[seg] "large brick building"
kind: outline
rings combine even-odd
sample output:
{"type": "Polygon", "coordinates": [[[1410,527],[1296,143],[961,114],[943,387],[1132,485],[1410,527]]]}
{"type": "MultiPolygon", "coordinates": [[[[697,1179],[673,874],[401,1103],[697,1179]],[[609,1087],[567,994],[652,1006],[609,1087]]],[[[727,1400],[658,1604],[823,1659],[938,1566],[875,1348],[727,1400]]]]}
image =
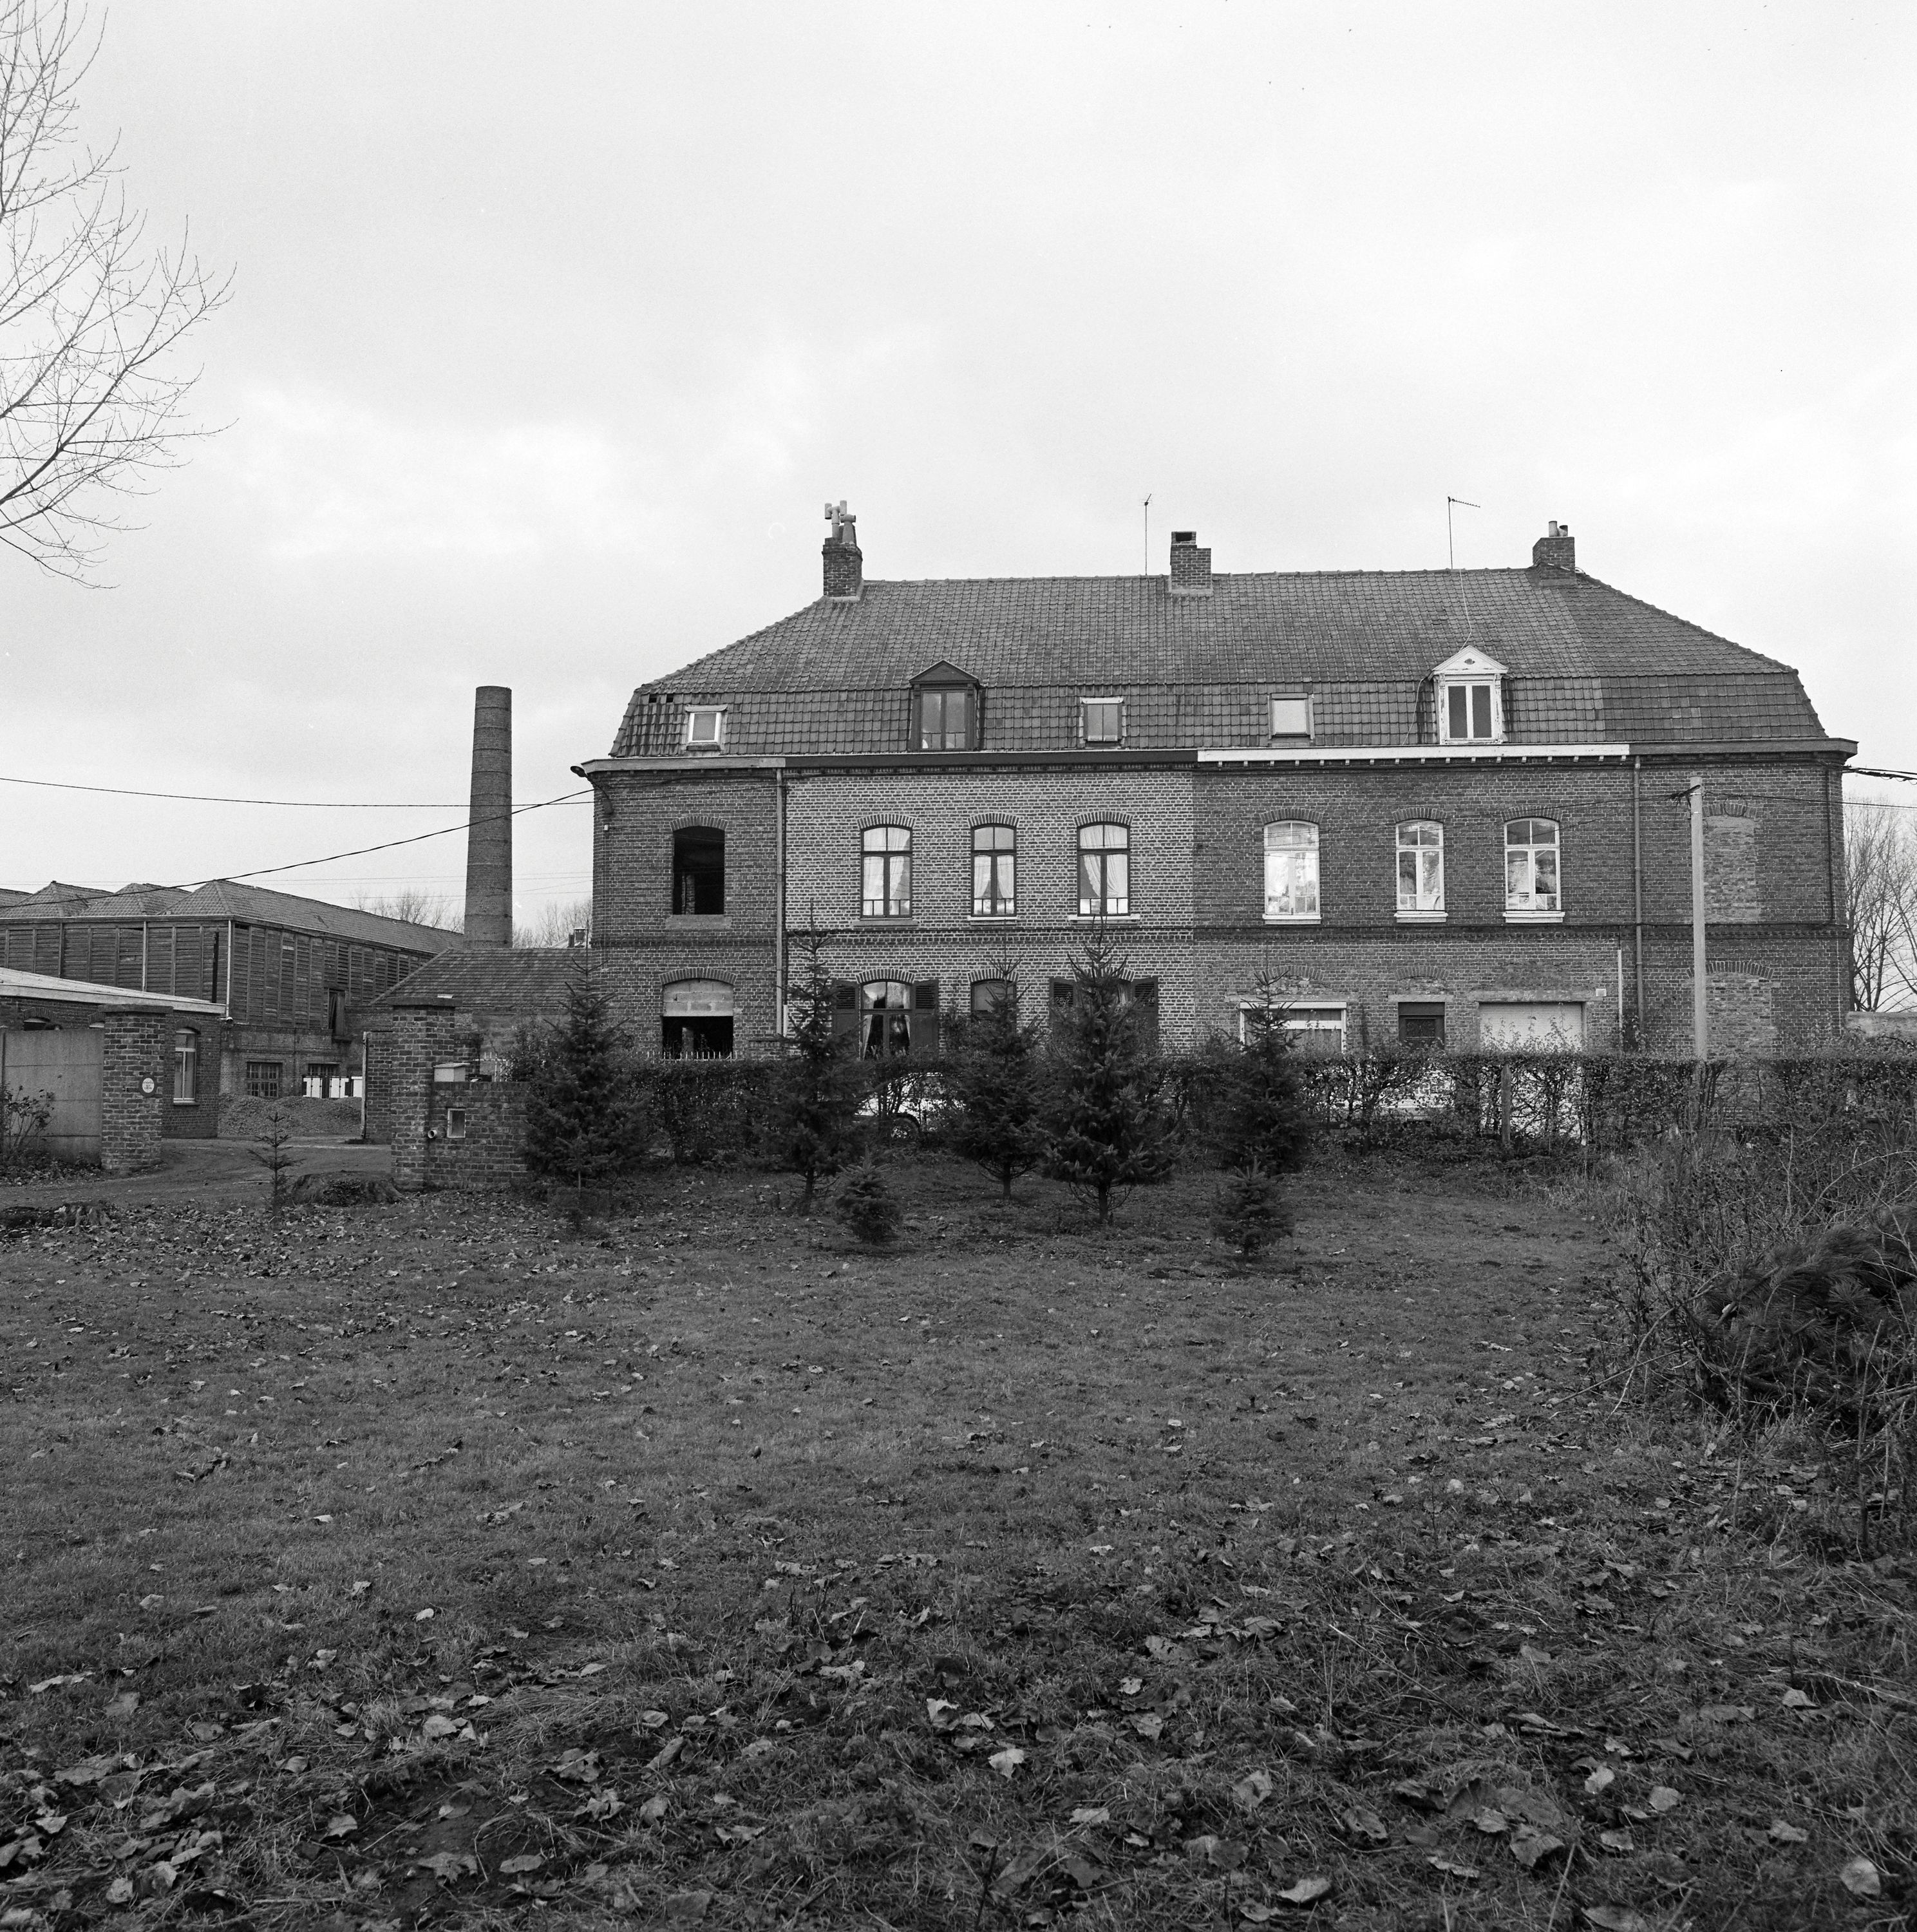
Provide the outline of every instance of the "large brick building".
{"type": "Polygon", "coordinates": [[[455,933],[234,881],[214,880],[192,889],[134,885],[105,893],[56,882],[0,904],[0,966],[59,979],[212,1003],[226,1018],[217,1046],[182,1040],[169,1132],[212,1134],[216,1109],[200,1103],[218,1094],[272,1100],[316,1093],[322,1098],[347,1092],[359,1070],[359,1011],[459,939],[455,933]]]}
{"type": "Polygon", "coordinates": [[[1262,979],[1278,983],[1296,1028],[1328,1047],[1391,1040],[1688,1047],[1691,1007],[1690,783],[1704,778],[1708,998],[1714,1048],[1755,1053],[1804,1048],[1836,1030],[1844,1002],[1840,771],[1855,745],[1827,736],[1793,672],[1579,572],[1570,533],[1553,524],[1526,568],[1453,572],[1218,574],[1191,532],[1174,532],[1166,576],[867,583],[853,521],[840,510],[824,548],[824,595],[792,616],[634,692],[610,755],[578,768],[595,786],[594,965],[628,1028],[661,1052],[764,1051],[776,1036],[796,932],[819,935],[844,1028],[868,1052],[926,1046],[946,1016],[991,998],[1005,968],[1064,998],[1074,950],[1099,925],[1120,939],[1138,998],[1172,1048],[1237,1029],[1262,979]]]}

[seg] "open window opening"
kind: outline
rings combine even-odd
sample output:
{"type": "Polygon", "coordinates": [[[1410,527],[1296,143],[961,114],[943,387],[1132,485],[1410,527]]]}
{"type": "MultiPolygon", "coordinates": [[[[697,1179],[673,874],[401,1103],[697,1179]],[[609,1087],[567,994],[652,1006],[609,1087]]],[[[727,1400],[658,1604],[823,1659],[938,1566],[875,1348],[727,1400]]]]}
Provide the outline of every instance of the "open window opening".
{"type": "Polygon", "coordinates": [[[680,915],[710,915],[722,914],[725,909],[724,834],[722,829],[695,825],[681,828],[673,834],[673,911],[680,915]]]}
{"type": "Polygon", "coordinates": [[[666,1058],[714,1059],[730,1057],[734,1052],[735,990],[728,982],[703,980],[682,980],[666,984],[662,992],[662,1050],[666,1058]]]}
{"type": "Polygon", "coordinates": [[[878,980],[857,983],[842,982],[836,990],[835,1030],[847,1049],[866,1059],[881,1059],[910,1054],[928,1056],[938,1053],[940,1036],[939,988],[937,980],[920,982],[878,980]]]}

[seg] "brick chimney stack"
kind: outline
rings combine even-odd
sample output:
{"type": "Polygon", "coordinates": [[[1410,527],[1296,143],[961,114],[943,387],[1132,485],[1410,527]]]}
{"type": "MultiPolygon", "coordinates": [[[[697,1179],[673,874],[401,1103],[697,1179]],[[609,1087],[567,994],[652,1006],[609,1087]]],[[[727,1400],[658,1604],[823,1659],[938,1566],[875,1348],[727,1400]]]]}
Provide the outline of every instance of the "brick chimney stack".
{"type": "Polygon", "coordinates": [[[1533,567],[1574,572],[1576,569],[1574,542],[1568,526],[1552,520],[1549,525],[1547,535],[1534,543],[1532,558],[1533,567]]]}
{"type": "Polygon", "coordinates": [[[509,949],[512,943],[512,692],[508,687],[482,686],[476,692],[468,836],[464,946],[469,950],[509,949]]]}
{"type": "Polygon", "coordinates": [[[1210,548],[1198,547],[1195,531],[1174,531],[1172,537],[1168,590],[1172,596],[1208,596],[1213,593],[1210,548]]]}
{"type": "Polygon", "coordinates": [[[836,506],[827,503],[824,514],[832,531],[822,548],[824,597],[843,601],[857,601],[862,590],[862,557],[858,545],[855,518],[843,500],[836,506]]]}

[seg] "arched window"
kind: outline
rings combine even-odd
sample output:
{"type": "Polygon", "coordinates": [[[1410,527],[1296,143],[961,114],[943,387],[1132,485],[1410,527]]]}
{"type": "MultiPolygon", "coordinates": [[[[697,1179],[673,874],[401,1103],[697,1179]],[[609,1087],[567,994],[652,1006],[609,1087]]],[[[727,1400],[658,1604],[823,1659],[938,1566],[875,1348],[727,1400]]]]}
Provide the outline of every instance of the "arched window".
{"type": "Polygon", "coordinates": [[[1264,831],[1264,916],[1267,920],[1316,920],[1319,916],[1318,877],[1319,828],[1315,824],[1302,821],[1280,821],[1266,824],[1264,831]]]}
{"type": "Polygon", "coordinates": [[[1006,978],[989,978],[972,981],[970,990],[970,1010],[974,1018],[980,1018],[1002,1011],[1009,1005],[1016,1012],[1017,1004],[1016,981],[1006,978]]]}
{"type": "Polygon", "coordinates": [[[1080,916],[1125,916],[1130,914],[1129,866],[1130,827],[1122,824],[1102,823],[1082,826],[1078,832],[1078,910],[1080,916]]]}
{"type": "Polygon", "coordinates": [[[976,826],[972,831],[974,916],[1012,917],[1016,914],[1016,832],[1012,826],[1001,824],[976,826]]]}
{"type": "Polygon", "coordinates": [[[1396,829],[1396,907],[1400,916],[1437,915],[1444,912],[1443,827],[1436,822],[1414,821],[1400,824],[1396,829]]]}
{"type": "Polygon", "coordinates": [[[1559,839],[1559,826],[1548,819],[1523,819],[1508,823],[1505,827],[1506,909],[1508,914],[1540,916],[1562,913],[1559,839]]]}
{"type": "Polygon", "coordinates": [[[866,918],[908,917],[912,911],[911,837],[910,829],[895,825],[868,827],[862,835],[862,915],[866,918]]]}
{"type": "Polygon", "coordinates": [[[891,980],[877,980],[863,982],[857,989],[858,1050],[864,1058],[888,1058],[913,1052],[936,1052],[938,1040],[938,991],[937,981],[915,984],[891,980]]]}
{"type": "Polygon", "coordinates": [[[197,1066],[200,1036],[195,1028],[176,1029],[174,1037],[174,1074],[172,1098],[176,1104],[186,1105],[197,1102],[197,1066]]]}
{"type": "Polygon", "coordinates": [[[681,827],[673,833],[672,910],[676,915],[710,915],[724,913],[725,892],[724,835],[722,829],[700,825],[681,827]]]}

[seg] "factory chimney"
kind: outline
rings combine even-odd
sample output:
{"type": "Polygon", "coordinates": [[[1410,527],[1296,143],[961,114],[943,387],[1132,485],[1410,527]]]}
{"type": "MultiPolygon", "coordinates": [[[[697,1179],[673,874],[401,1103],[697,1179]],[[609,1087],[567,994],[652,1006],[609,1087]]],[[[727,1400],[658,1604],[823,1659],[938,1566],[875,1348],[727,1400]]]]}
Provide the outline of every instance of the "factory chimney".
{"type": "Polygon", "coordinates": [[[464,946],[470,950],[509,948],[512,944],[512,691],[505,686],[480,686],[476,691],[465,906],[464,946]]]}

